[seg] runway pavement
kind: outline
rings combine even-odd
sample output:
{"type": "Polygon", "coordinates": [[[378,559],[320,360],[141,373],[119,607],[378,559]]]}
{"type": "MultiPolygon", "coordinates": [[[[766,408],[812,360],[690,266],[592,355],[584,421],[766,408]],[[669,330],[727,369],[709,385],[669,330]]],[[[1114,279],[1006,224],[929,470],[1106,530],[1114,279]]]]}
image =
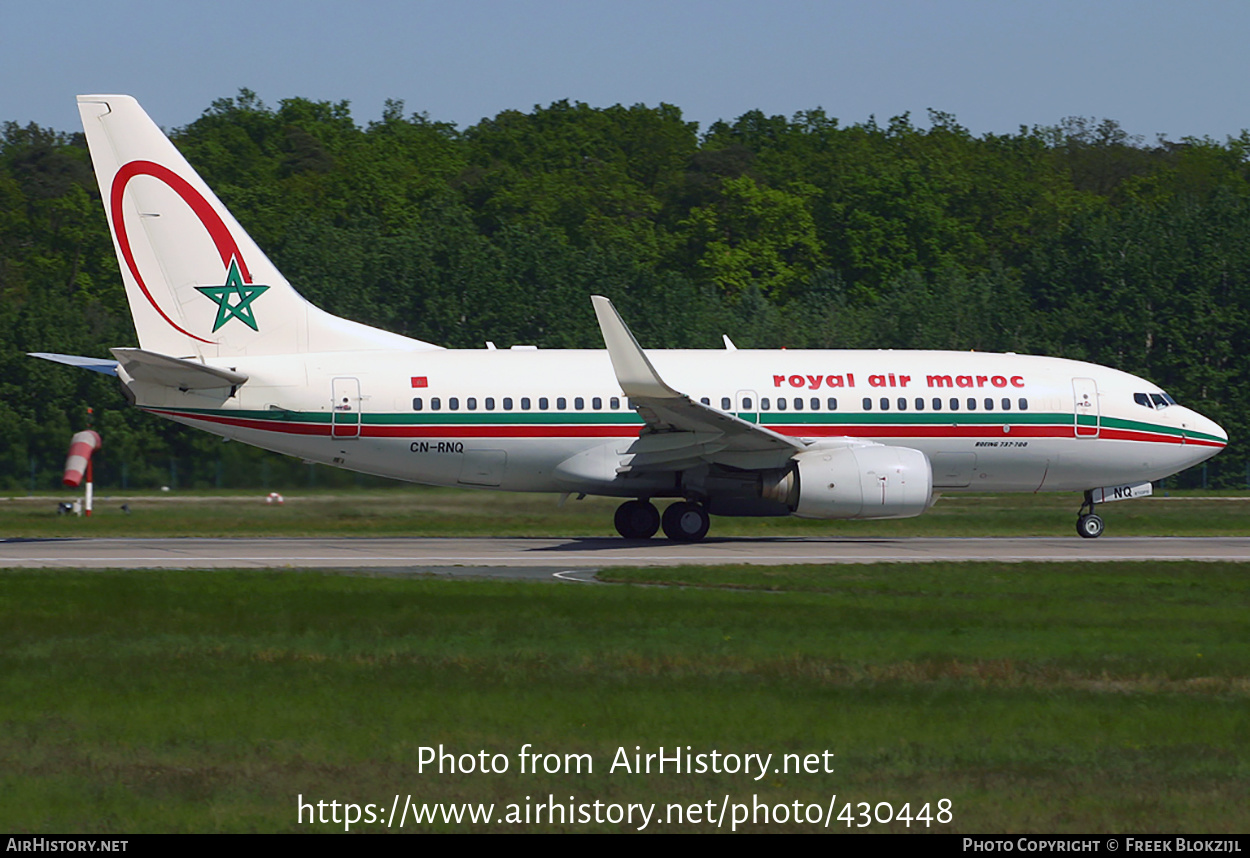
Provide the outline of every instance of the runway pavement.
{"type": "Polygon", "coordinates": [[[216,568],[366,570],[383,574],[426,573],[475,576],[546,577],[554,572],[629,565],[839,563],[961,561],[1250,560],[1250,537],[1107,537],[1096,539],[1041,537],[1037,538],[775,538],[770,539],[716,538],[696,544],[679,544],[660,539],[633,542],[617,538],[306,538],[12,539],[0,541],[0,568],[50,568],[209,569],[216,568]]]}

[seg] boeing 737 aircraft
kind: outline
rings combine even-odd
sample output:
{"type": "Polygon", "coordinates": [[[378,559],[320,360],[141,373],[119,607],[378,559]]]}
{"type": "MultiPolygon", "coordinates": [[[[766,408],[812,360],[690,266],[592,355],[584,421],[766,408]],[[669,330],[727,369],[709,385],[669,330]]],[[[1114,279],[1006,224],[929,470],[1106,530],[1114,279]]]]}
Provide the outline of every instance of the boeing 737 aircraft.
{"type": "Polygon", "coordinates": [[[1076,529],[1083,538],[1100,536],[1104,524],[1093,508],[1101,502],[1150,494],[1153,481],[1210,458],[1228,443],[1223,429],[1139,377],[1093,364],[1040,356],[934,351],[737,350],[726,337],[724,350],[643,351],[608,299],[592,299],[607,350],[449,350],[329,315],[302,299],[132,97],[90,94],[78,103],[141,347],[112,349],[115,361],[44,353],[37,356],[117,375],[127,400],[151,413],[266,449],[348,469],[426,484],[620,497],[614,525],[627,538],[649,538],[661,527],[670,539],[693,542],[706,536],[710,514],[852,520],[919,516],[943,492],[1084,492],[1076,529]],[[656,499],[674,499],[661,516],[656,499]]]}

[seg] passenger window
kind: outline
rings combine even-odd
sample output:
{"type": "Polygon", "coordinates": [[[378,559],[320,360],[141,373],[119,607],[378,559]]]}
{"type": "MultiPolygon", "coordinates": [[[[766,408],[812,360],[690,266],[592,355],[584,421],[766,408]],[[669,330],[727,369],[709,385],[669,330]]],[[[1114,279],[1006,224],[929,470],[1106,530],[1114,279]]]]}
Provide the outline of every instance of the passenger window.
{"type": "Polygon", "coordinates": [[[903,411],[907,410],[907,399],[904,397],[899,397],[897,401],[898,409],[899,411],[903,411]]]}
{"type": "Polygon", "coordinates": [[[504,397],[502,402],[503,410],[508,411],[513,410],[513,401],[511,397],[504,397]]]}
{"type": "Polygon", "coordinates": [[[614,411],[620,410],[620,397],[611,397],[610,402],[610,409],[614,411]]]}
{"type": "Polygon", "coordinates": [[[985,410],[990,411],[994,410],[994,400],[988,396],[984,401],[985,410]]]}
{"type": "Polygon", "coordinates": [[[602,397],[594,397],[592,400],[592,408],[595,410],[602,410],[602,397]]]}
{"type": "Polygon", "coordinates": [[[867,411],[872,411],[872,401],[869,397],[865,397],[862,401],[862,410],[867,411]]]}
{"type": "Polygon", "coordinates": [[[456,411],[459,409],[459,399],[455,397],[451,397],[448,401],[449,410],[456,411]]]}
{"type": "Polygon", "coordinates": [[[557,397],[556,402],[556,406],[557,410],[562,411],[567,408],[567,399],[564,397],[557,397]]]}
{"type": "Polygon", "coordinates": [[[472,411],[477,410],[477,400],[473,397],[469,397],[466,401],[466,409],[472,411]]]}
{"type": "Polygon", "coordinates": [[[916,397],[915,402],[915,409],[919,411],[923,411],[925,407],[925,401],[923,397],[916,397]]]}
{"type": "Polygon", "coordinates": [[[794,410],[799,411],[803,410],[803,401],[801,397],[794,397],[794,410]]]}
{"type": "Polygon", "coordinates": [[[487,397],[485,400],[485,410],[492,411],[495,409],[495,401],[493,397],[487,397]]]}
{"type": "Polygon", "coordinates": [[[1011,400],[1005,396],[1001,401],[1002,410],[1007,411],[1011,410],[1011,400]]]}
{"type": "Polygon", "coordinates": [[[421,411],[423,408],[423,402],[421,397],[417,397],[412,400],[412,406],[414,411],[421,411]]]}
{"type": "Polygon", "coordinates": [[[710,406],[710,398],[706,397],[702,397],[700,400],[701,404],[706,406],[710,406]]]}
{"type": "Polygon", "coordinates": [[[890,406],[889,399],[886,397],[880,397],[880,410],[884,411],[888,411],[890,406]]]}
{"type": "Polygon", "coordinates": [[[818,411],[820,408],[820,401],[818,397],[812,397],[810,401],[811,411],[818,411]]]}
{"type": "Polygon", "coordinates": [[[540,397],[538,401],[538,406],[540,411],[547,411],[549,408],[549,399],[546,397],[540,397]]]}
{"type": "Polygon", "coordinates": [[[778,397],[776,401],[776,409],[779,411],[785,411],[787,406],[784,397],[778,397]]]}
{"type": "Polygon", "coordinates": [[[935,396],[932,400],[932,408],[934,411],[938,411],[942,410],[942,400],[935,396]]]}
{"type": "Polygon", "coordinates": [[[585,405],[585,401],[583,397],[575,397],[574,401],[574,405],[575,409],[579,411],[583,410],[585,405]]]}
{"type": "Polygon", "coordinates": [[[950,411],[959,411],[959,402],[958,398],[952,397],[950,400],[950,411]]]}
{"type": "Polygon", "coordinates": [[[1024,398],[1020,398],[1018,401],[1019,410],[1028,410],[1028,401],[1024,398]]]}
{"type": "Polygon", "coordinates": [[[969,397],[967,400],[967,410],[972,411],[976,411],[976,402],[975,398],[969,397]]]}
{"type": "Polygon", "coordinates": [[[430,402],[431,410],[437,411],[441,409],[441,400],[437,397],[433,397],[430,402]]]}
{"type": "Polygon", "coordinates": [[[760,411],[770,411],[770,400],[767,396],[760,399],[760,411]]]}
{"type": "MultiPolygon", "coordinates": [[[[522,397],[520,401],[521,409],[527,411],[531,410],[531,402],[530,398],[526,397],[522,397]]],[[[505,400],[506,405],[507,400],[505,400]]]]}
{"type": "Polygon", "coordinates": [[[830,397],[827,401],[827,407],[829,411],[836,411],[838,407],[838,403],[836,398],[830,397]]]}
{"type": "Polygon", "coordinates": [[[731,409],[731,399],[727,397],[723,397],[721,400],[721,410],[728,411],[731,409]]]}
{"type": "Polygon", "coordinates": [[[742,408],[744,411],[748,411],[752,410],[752,404],[753,400],[749,397],[744,397],[742,401],[742,408]]]}

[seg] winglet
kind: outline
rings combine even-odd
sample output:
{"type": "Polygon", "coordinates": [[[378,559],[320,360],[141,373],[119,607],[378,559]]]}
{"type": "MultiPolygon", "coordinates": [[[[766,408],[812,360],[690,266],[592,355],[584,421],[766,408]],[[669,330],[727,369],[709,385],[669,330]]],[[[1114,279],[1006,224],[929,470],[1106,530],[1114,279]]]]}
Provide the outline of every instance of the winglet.
{"type": "Polygon", "coordinates": [[[621,389],[627,397],[640,398],[681,398],[681,394],[667,385],[660,377],[609,299],[603,296],[593,295],[592,301],[610,359],[621,389]]]}

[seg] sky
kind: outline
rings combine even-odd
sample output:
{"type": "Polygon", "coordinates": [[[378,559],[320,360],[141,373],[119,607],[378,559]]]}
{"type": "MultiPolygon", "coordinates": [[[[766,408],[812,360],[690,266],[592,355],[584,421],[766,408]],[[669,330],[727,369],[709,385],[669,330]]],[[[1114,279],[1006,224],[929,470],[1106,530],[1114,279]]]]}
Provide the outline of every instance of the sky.
{"type": "Polygon", "coordinates": [[[32,122],[66,132],[80,129],[73,96],[82,93],[133,94],[160,126],[175,128],[191,123],[216,100],[249,88],[271,107],[288,97],[350,103],[354,119],[362,125],[381,116],[386,98],[463,129],[504,110],[528,111],[564,98],[597,106],[670,103],[703,129],[718,119],[731,120],[752,109],[786,116],[819,106],[846,125],[910,112],[916,125],[926,126],[928,108],[949,112],[976,135],[1015,132],[1022,126],[1053,125],[1070,116],[1109,118],[1146,141],[1208,136],[1220,141],[1249,127],[1250,3],[1221,0],[1046,0],[769,0],[630,0],[214,0],[205,3],[180,0],[0,0],[0,121],[32,122]]]}

